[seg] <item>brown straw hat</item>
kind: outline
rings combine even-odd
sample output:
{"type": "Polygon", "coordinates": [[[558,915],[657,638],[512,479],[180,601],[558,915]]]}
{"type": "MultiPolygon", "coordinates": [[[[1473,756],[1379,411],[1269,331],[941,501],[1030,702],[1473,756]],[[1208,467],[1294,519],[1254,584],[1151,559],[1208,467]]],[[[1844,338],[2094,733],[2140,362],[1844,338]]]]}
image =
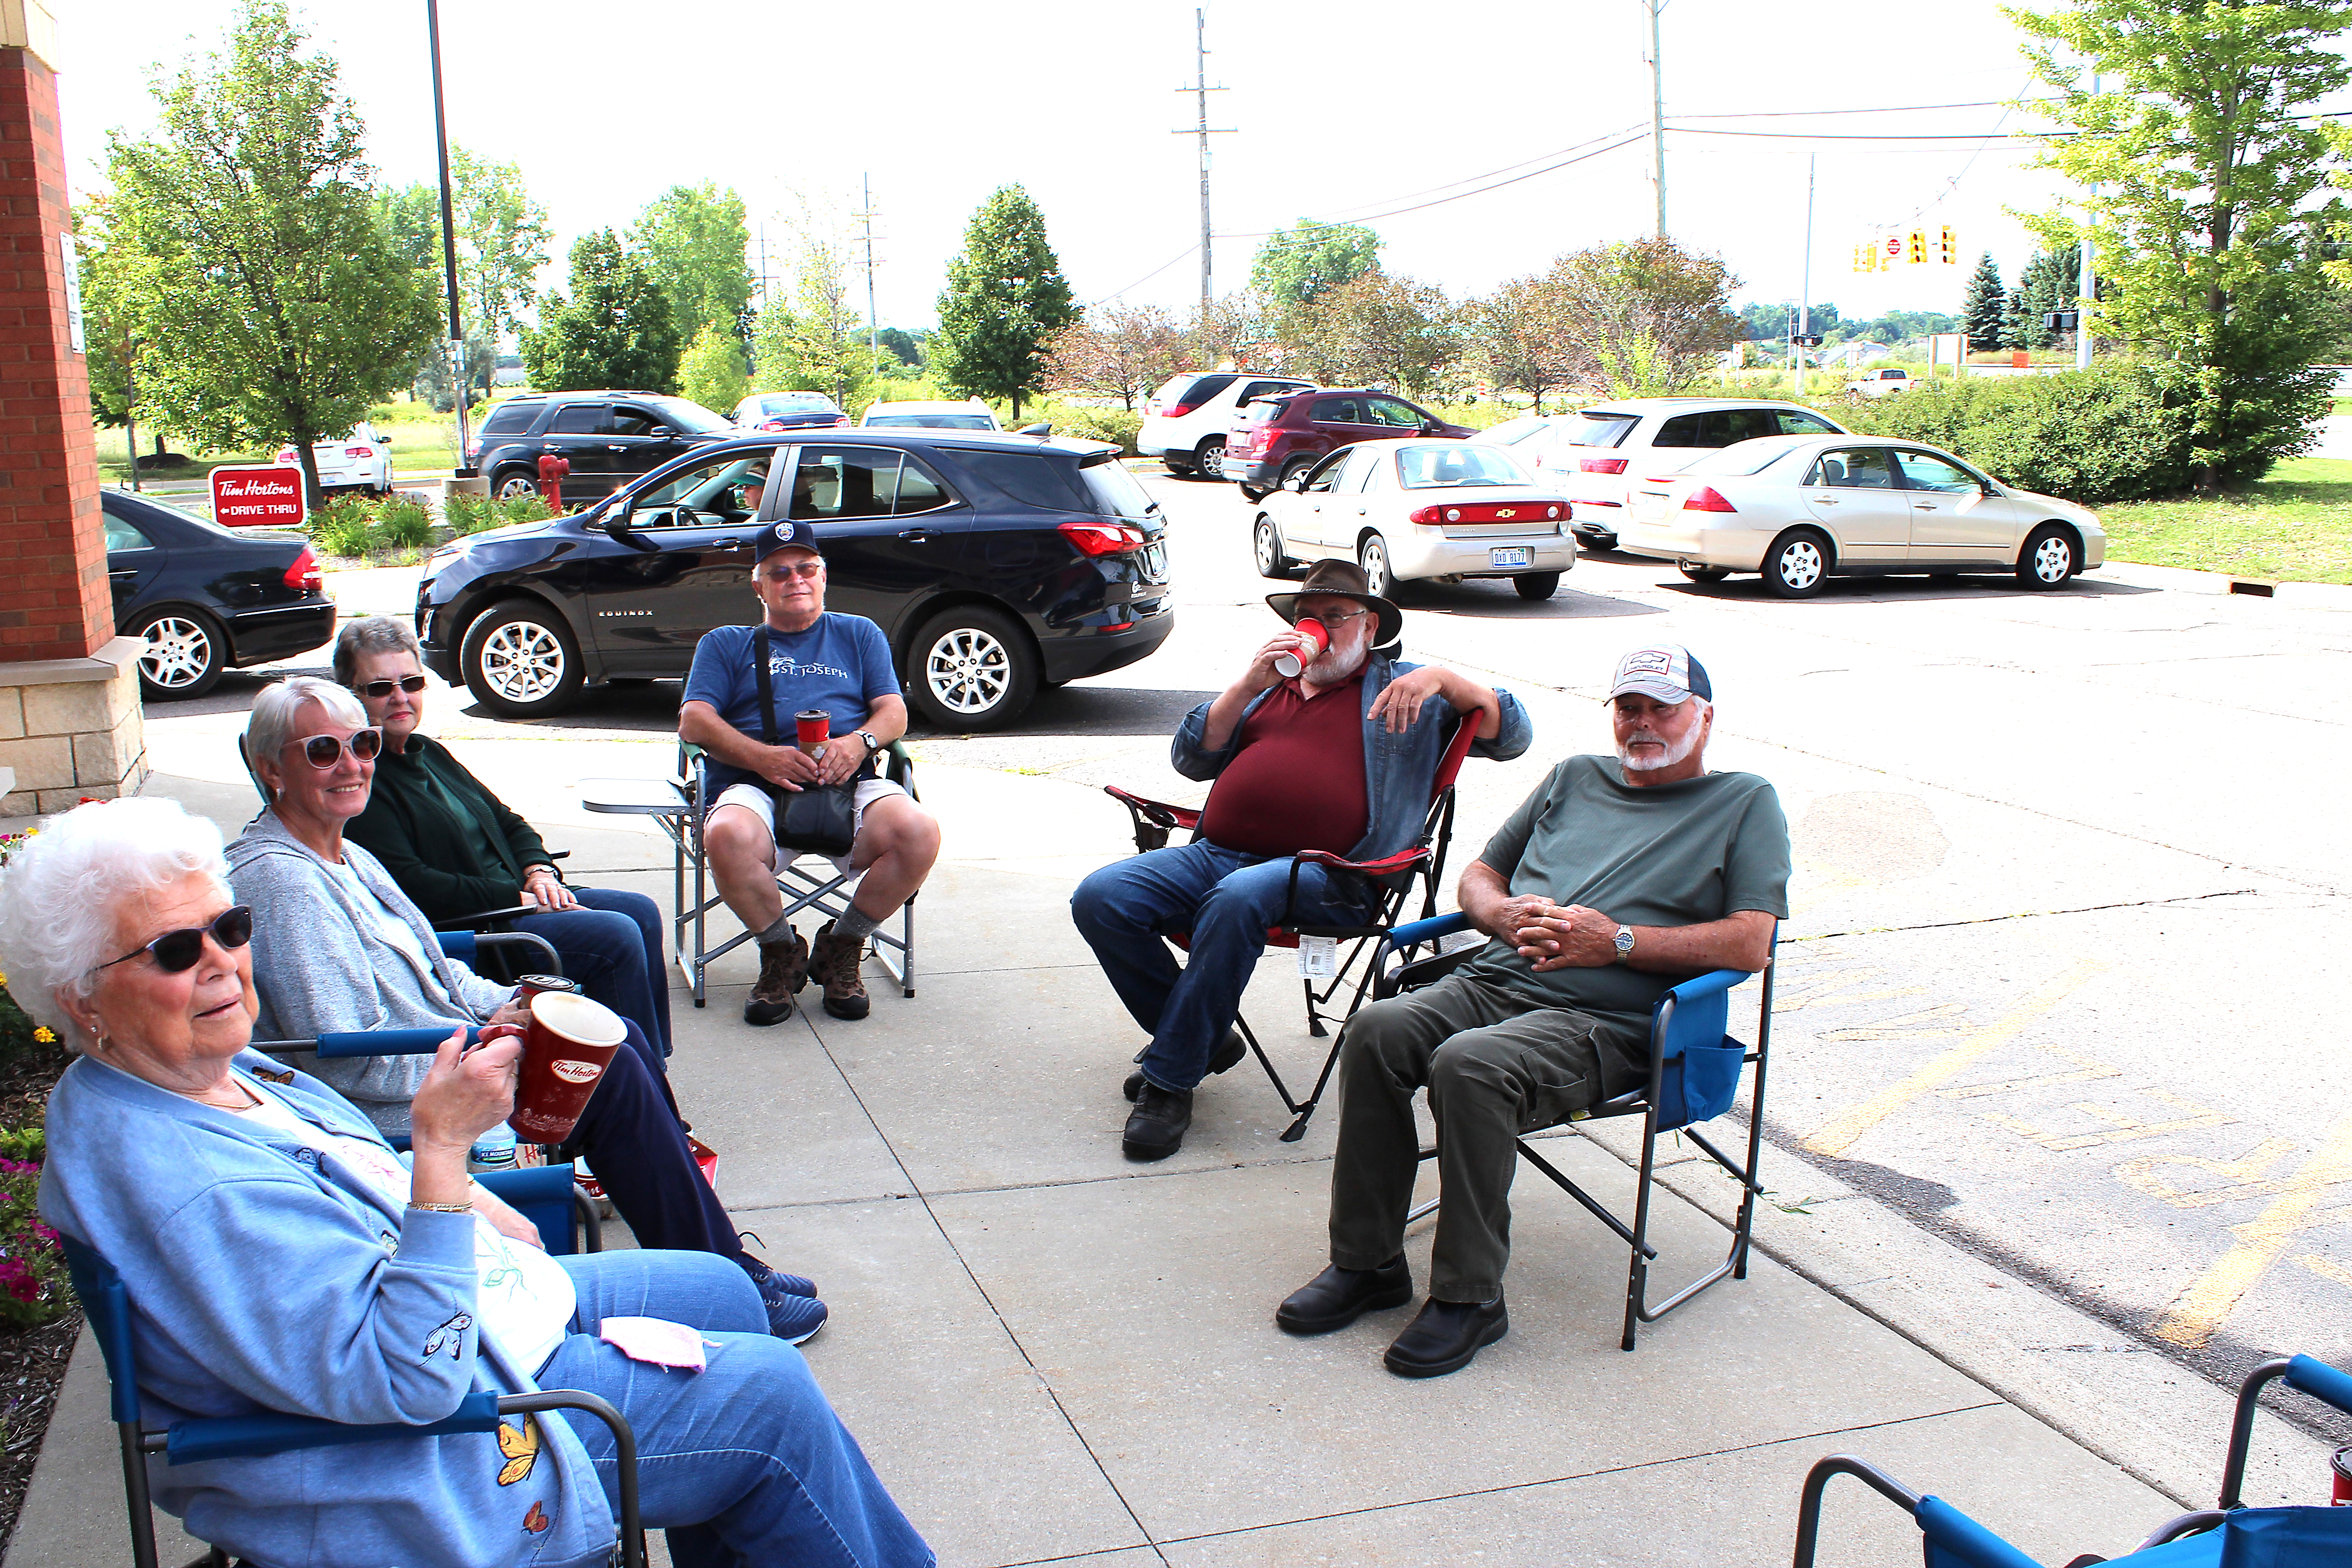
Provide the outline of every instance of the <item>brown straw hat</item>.
{"type": "Polygon", "coordinates": [[[1369,579],[1359,565],[1345,561],[1327,560],[1317,563],[1296,592],[1267,595],[1266,602],[1287,624],[1299,619],[1298,602],[1304,597],[1315,595],[1337,595],[1354,600],[1377,612],[1376,631],[1370,645],[1377,647],[1392,642],[1402,634],[1402,615],[1394,603],[1369,593],[1369,579]]]}

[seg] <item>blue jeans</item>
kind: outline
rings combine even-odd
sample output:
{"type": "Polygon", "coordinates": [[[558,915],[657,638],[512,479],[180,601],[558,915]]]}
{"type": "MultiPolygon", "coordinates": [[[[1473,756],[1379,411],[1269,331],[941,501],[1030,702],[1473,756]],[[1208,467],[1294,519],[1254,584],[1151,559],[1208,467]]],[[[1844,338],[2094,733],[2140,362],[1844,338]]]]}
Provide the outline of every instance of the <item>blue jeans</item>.
{"type": "Polygon", "coordinates": [[[666,1059],[673,1051],[660,907],[649,897],[633,892],[588,887],[570,887],[583,908],[522,917],[512,922],[517,929],[542,937],[557,949],[566,976],[579,982],[586,994],[635,1023],[666,1059]]]}
{"type": "Polygon", "coordinates": [[[1286,907],[1293,862],[1288,858],[1265,859],[1198,842],[1149,852],[1104,867],[1083,880],[1071,897],[1072,918],[1131,1017],[1153,1037],[1140,1061],[1145,1079],[1167,1090],[1190,1090],[1204,1077],[1211,1054],[1234,1024],[1244,990],[1266,945],[1266,929],[1275,923],[1349,924],[1367,919],[1368,905],[1318,865],[1300,867],[1296,906],[1286,907]],[[1190,931],[1190,962],[1180,968],[1164,936],[1190,931]]]}
{"type": "MultiPolygon", "coordinates": [[[[654,1251],[617,1251],[561,1258],[579,1293],[572,1331],[536,1376],[541,1387],[577,1389],[604,1396],[628,1419],[637,1446],[640,1511],[645,1526],[667,1530],[671,1561],[681,1568],[732,1568],[786,1563],[818,1568],[929,1568],[935,1556],[903,1515],[831,1406],[796,1348],[771,1336],[758,1292],[740,1268],[708,1255],[654,1251]],[[697,1373],[634,1362],[593,1335],[606,1316],[650,1316],[696,1328],[706,1339],[706,1369],[697,1373]]],[[[617,1452],[608,1427],[593,1415],[561,1411],[587,1449],[618,1519],[617,1452]]]]}

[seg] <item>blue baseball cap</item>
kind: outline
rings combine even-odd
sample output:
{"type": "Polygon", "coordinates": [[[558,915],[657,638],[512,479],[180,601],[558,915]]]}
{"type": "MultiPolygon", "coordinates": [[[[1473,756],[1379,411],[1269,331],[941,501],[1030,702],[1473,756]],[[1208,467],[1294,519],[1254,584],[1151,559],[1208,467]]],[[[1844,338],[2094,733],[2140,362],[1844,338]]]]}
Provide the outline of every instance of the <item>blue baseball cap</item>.
{"type": "Polygon", "coordinates": [[[762,562],[771,555],[786,549],[803,549],[822,558],[823,553],[814,527],[805,521],[787,520],[779,521],[762,531],[756,559],[762,562]]]}
{"type": "Polygon", "coordinates": [[[1711,682],[1702,664],[1680,645],[1660,644],[1637,648],[1625,654],[1618,662],[1606,700],[1628,694],[1641,694],[1665,704],[1677,705],[1693,696],[1712,702],[1711,682]]]}

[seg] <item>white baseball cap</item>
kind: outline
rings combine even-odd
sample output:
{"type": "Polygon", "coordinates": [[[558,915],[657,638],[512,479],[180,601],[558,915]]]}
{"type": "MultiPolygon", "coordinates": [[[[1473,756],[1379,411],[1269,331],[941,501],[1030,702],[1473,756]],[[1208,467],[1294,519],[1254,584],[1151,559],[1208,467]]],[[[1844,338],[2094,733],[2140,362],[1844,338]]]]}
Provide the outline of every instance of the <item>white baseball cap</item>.
{"type": "Polygon", "coordinates": [[[1628,652],[1619,659],[1606,701],[1625,694],[1641,694],[1667,704],[1678,704],[1695,696],[1712,702],[1711,682],[1702,664],[1680,645],[1661,644],[1643,647],[1628,652]]]}

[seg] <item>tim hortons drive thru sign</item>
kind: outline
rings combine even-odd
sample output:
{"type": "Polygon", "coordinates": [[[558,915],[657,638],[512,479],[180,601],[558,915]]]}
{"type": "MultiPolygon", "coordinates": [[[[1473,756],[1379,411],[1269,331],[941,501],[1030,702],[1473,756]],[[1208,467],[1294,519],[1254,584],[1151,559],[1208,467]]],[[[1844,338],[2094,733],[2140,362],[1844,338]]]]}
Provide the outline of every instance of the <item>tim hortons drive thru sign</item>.
{"type": "Polygon", "coordinates": [[[302,470],[295,465],[224,466],[214,469],[211,476],[215,521],[230,528],[299,528],[306,515],[302,470]]]}

